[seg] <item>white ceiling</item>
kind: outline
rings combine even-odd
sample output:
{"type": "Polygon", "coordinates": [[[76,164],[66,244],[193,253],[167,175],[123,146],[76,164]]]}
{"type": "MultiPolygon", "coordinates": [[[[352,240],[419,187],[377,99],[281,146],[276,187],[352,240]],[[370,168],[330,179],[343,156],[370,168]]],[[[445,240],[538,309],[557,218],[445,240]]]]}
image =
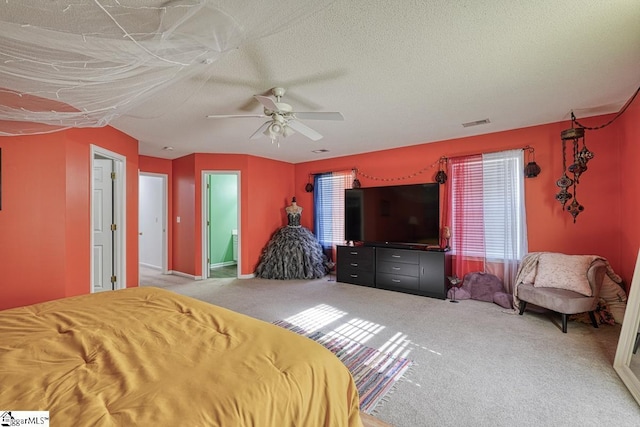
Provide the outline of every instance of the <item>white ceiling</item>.
{"type": "Polygon", "coordinates": [[[202,69],[202,74],[179,81],[110,124],[140,141],[140,154],[171,159],[194,153],[242,153],[296,163],[568,120],[572,110],[578,118],[618,111],[640,85],[640,0],[455,0],[338,0],[312,15],[297,21],[277,33],[243,44],[202,69]],[[265,118],[207,119],[210,114],[262,114],[262,107],[251,97],[279,85],[288,90],[283,99],[297,111],[340,111],[345,121],[303,121],[325,137],[315,142],[296,134],[283,139],[278,147],[267,138],[248,140],[265,118]],[[489,118],[488,125],[465,128],[462,123],[489,118]],[[319,148],[329,150],[320,154],[312,153],[319,148]]]}

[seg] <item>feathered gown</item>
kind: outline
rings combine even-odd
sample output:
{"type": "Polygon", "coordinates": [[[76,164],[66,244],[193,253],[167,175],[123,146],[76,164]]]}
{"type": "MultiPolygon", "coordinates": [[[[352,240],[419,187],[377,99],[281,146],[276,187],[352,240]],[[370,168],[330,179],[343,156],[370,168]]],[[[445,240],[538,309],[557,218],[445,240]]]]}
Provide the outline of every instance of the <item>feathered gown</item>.
{"type": "Polygon", "coordinates": [[[327,258],[324,254],[321,246],[312,232],[308,229],[300,225],[301,213],[287,213],[288,225],[277,230],[271,238],[263,252],[255,273],[256,277],[271,279],[311,279],[324,277],[327,273],[327,258]]]}

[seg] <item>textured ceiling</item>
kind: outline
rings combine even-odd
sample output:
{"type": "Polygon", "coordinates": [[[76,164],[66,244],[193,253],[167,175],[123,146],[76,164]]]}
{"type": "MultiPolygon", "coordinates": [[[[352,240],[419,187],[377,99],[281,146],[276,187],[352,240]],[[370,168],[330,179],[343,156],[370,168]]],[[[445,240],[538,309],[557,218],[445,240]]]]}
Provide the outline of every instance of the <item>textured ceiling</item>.
{"type": "Polygon", "coordinates": [[[203,65],[201,73],[175,83],[110,124],[140,141],[140,154],[173,159],[192,153],[243,153],[295,163],[568,120],[572,110],[578,118],[618,111],[640,85],[640,2],[636,0],[538,0],[534,2],[506,0],[402,0],[337,0],[318,12],[290,24],[277,33],[242,44],[209,65],[203,65]],[[264,93],[277,85],[288,89],[283,99],[298,111],[340,111],[345,121],[303,121],[325,137],[315,142],[297,134],[287,137],[277,147],[266,138],[248,139],[266,119],[256,118],[209,119],[208,114],[262,114],[262,108],[251,96],[264,93]],[[465,128],[462,123],[489,118],[490,124],[465,128]],[[329,151],[318,154],[311,152],[320,148],[329,151]]]}

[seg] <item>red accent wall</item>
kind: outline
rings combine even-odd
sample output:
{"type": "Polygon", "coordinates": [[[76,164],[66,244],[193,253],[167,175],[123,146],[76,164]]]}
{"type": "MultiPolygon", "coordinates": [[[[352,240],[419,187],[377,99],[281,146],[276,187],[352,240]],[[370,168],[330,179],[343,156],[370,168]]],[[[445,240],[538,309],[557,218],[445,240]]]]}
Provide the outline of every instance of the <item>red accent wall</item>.
{"type": "Polygon", "coordinates": [[[66,203],[66,174],[64,166],[66,162],[65,142],[63,135],[56,133],[36,137],[0,137],[0,147],[2,151],[2,209],[0,213],[0,308],[9,308],[59,298],[66,295],[66,203]]]}
{"type": "Polygon", "coordinates": [[[241,182],[240,189],[241,222],[240,227],[240,244],[241,274],[246,275],[252,274],[258,262],[262,250],[275,230],[284,224],[284,210],[293,195],[294,166],[288,163],[247,155],[219,154],[194,154],[173,160],[173,193],[174,225],[172,258],[173,256],[173,270],[195,276],[202,276],[202,181],[203,171],[240,171],[241,182]],[[177,215],[181,217],[181,223],[176,222],[177,215]]]}
{"type": "MultiPolygon", "coordinates": [[[[257,266],[261,253],[275,231],[279,228],[287,224],[285,208],[290,205],[292,197],[299,196],[295,190],[294,177],[294,165],[287,163],[258,157],[250,156],[248,160],[249,166],[247,196],[247,209],[243,208],[243,215],[248,214],[246,232],[242,235],[243,252],[247,257],[242,269],[242,274],[252,274],[257,266]]],[[[314,209],[310,206],[303,213],[303,217],[314,209]]]]}
{"type": "Polygon", "coordinates": [[[615,139],[610,141],[610,145],[618,146],[620,151],[619,161],[616,165],[620,173],[618,184],[620,191],[619,199],[620,209],[620,232],[610,238],[618,242],[620,247],[621,267],[619,272],[630,284],[633,274],[633,270],[640,245],[640,168],[638,164],[640,157],[640,100],[638,96],[618,120],[616,129],[618,133],[615,139]]]}
{"type": "MultiPolygon", "coordinates": [[[[640,170],[636,165],[640,152],[640,101],[636,100],[610,127],[585,133],[587,145],[595,154],[578,188],[578,199],[586,207],[575,224],[554,197],[558,190],[555,182],[562,172],[561,131],[570,126],[569,120],[533,127],[293,165],[288,163],[247,155],[193,154],[172,161],[137,155],[138,146],[135,140],[112,128],[76,129],[35,136],[0,137],[2,152],[2,209],[0,213],[0,309],[89,292],[90,240],[90,147],[92,143],[127,157],[127,284],[134,287],[138,282],[138,170],[170,174],[169,238],[170,242],[169,269],[201,276],[201,187],[202,171],[240,170],[241,176],[241,275],[253,273],[264,247],[275,230],[287,222],[283,209],[294,195],[304,210],[302,225],[313,229],[313,194],[303,191],[311,173],[358,167],[363,186],[434,181],[438,158],[531,146],[536,149],[536,160],[543,170],[537,178],[525,180],[530,251],[555,251],[573,254],[597,254],[607,258],[616,272],[630,283],[640,240],[640,225],[637,220],[640,170]]],[[[599,126],[614,117],[610,115],[579,120],[586,126],[599,126]]]]}
{"type": "Polygon", "coordinates": [[[90,145],[96,145],[126,157],[127,188],[126,277],[128,286],[138,286],[137,222],[138,210],[137,202],[138,196],[138,144],[135,140],[111,127],[95,129],[72,129],[44,135],[0,137],[2,152],[2,209],[0,213],[0,278],[0,309],[24,305],[90,292],[90,178],[91,168],[90,145]]]}
{"type": "MultiPolygon", "coordinates": [[[[519,148],[529,145],[535,148],[535,159],[543,170],[537,178],[525,179],[525,190],[529,244],[529,251],[553,251],[571,254],[596,254],[607,258],[616,272],[630,280],[639,241],[637,224],[632,226],[632,234],[627,231],[632,215],[625,205],[637,194],[640,183],[637,172],[627,175],[638,156],[638,105],[621,121],[600,130],[586,131],[586,145],[596,156],[588,165],[589,169],[580,179],[577,198],[586,208],[578,217],[575,225],[570,214],[562,211],[562,205],[554,199],[558,189],[555,183],[562,173],[562,154],[561,131],[572,126],[569,120],[561,122],[484,135],[467,137],[363,154],[297,164],[295,168],[295,190],[299,196],[298,203],[304,207],[313,207],[313,193],[303,192],[310,174],[327,171],[358,169],[362,187],[369,186],[433,182],[440,156],[452,157],[485,152],[519,148]],[[629,241],[622,246],[625,239],[628,235],[629,241]]],[[[608,121],[614,116],[608,115],[581,120],[582,125],[596,127],[608,121]]],[[[312,214],[304,216],[302,224],[312,229],[313,219],[312,214]]],[[[636,202],[635,216],[638,211],[636,202]]]]}
{"type": "Polygon", "coordinates": [[[173,210],[173,217],[169,219],[173,224],[173,246],[170,251],[173,260],[172,264],[175,271],[193,275],[197,275],[194,268],[196,255],[195,250],[195,217],[196,213],[195,200],[195,155],[191,155],[173,160],[173,174],[172,178],[173,196],[171,203],[173,210]]]}

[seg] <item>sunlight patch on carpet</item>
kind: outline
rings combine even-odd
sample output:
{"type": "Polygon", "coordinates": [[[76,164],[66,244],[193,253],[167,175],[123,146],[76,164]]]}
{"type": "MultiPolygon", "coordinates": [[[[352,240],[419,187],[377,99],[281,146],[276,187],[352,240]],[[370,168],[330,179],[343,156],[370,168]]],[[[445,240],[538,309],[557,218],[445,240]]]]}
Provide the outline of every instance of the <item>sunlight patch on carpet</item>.
{"type": "Polygon", "coordinates": [[[284,320],[289,323],[297,325],[308,332],[316,331],[346,315],[347,313],[336,308],[325,304],[321,304],[308,309],[286,319],[284,320]]]}
{"type": "Polygon", "coordinates": [[[345,338],[333,336],[330,334],[318,331],[310,332],[301,327],[283,320],[277,320],[272,323],[307,337],[321,344],[332,352],[342,361],[352,374],[358,390],[360,399],[360,410],[367,414],[371,414],[377,406],[394,387],[412,365],[412,360],[389,353],[380,351],[345,338]]]}

